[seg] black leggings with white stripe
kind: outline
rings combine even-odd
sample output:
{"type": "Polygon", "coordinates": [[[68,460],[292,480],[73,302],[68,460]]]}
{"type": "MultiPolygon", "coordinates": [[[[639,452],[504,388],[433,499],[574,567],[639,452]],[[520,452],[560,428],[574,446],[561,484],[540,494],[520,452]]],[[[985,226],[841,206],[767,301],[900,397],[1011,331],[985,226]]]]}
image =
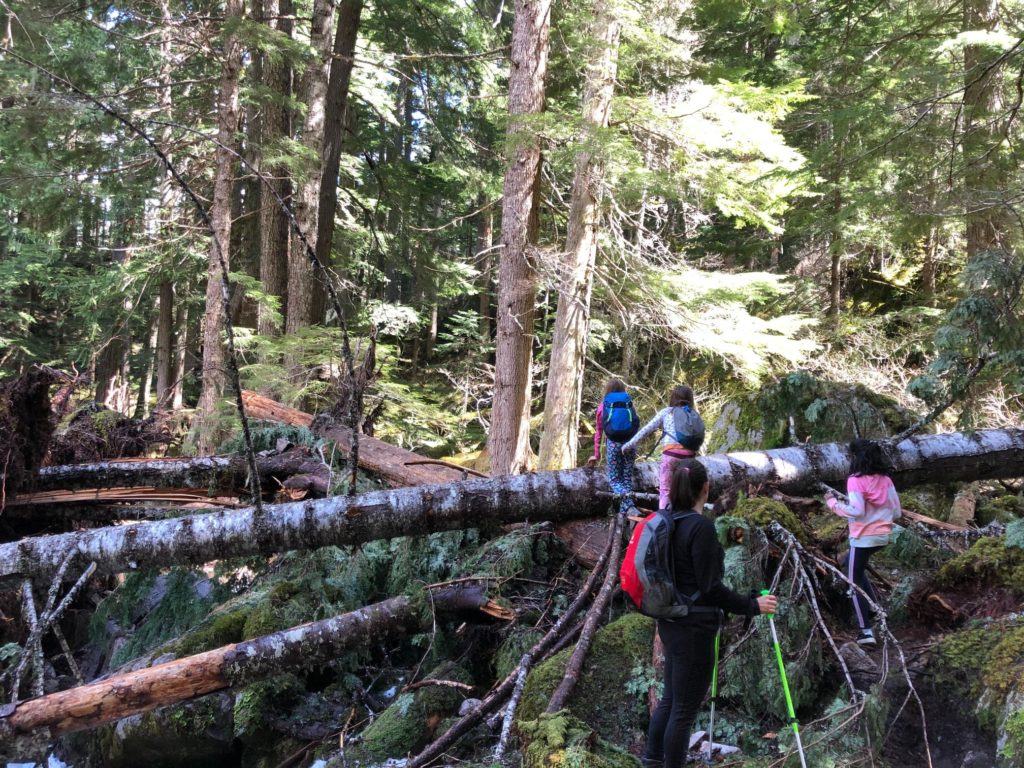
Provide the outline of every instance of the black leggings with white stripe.
{"type": "MultiPolygon", "coordinates": [[[[851,547],[847,555],[846,569],[848,578],[865,592],[872,601],[878,604],[878,598],[872,584],[867,575],[868,562],[872,554],[882,549],[882,545],[872,547],[851,547]]],[[[856,619],[861,630],[870,629],[873,623],[874,614],[867,602],[859,592],[851,589],[853,605],[856,619]]]]}

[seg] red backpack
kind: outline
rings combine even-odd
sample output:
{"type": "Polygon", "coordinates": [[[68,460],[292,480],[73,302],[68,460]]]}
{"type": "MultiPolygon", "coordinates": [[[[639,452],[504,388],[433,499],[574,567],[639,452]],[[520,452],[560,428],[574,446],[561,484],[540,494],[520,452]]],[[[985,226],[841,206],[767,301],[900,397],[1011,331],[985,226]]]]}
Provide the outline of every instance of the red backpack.
{"type": "Polygon", "coordinates": [[[718,612],[717,608],[698,606],[693,604],[700,596],[699,591],[689,596],[681,595],[675,585],[672,551],[672,541],[675,524],[690,515],[699,514],[693,511],[675,513],[670,509],[661,509],[649,515],[635,528],[620,568],[620,582],[623,589],[641,613],[656,619],[670,619],[681,618],[697,612],[718,612]]]}

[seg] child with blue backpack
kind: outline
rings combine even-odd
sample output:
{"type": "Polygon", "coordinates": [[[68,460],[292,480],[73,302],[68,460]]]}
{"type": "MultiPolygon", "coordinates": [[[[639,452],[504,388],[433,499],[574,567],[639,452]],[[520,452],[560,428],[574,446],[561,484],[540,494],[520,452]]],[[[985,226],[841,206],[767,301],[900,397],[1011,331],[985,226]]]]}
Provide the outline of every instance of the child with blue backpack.
{"type": "Polygon", "coordinates": [[[695,457],[704,441],[705,427],[695,408],[693,389],[687,385],[675,386],[670,394],[668,407],[662,409],[630,439],[622,447],[622,451],[631,459],[635,458],[638,444],[657,429],[661,429],[663,433],[658,443],[662,449],[659,477],[659,508],[667,508],[670,503],[670,492],[673,470],[680,461],[695,457]]]}
{"type": "Polygon", "coordinates": [[[633,505],[632,499],[634,464],[632,458],[623,454],[623,444],[635,434],[639,427],[639,420],[623,381],[618,378],[611,378],[606,383],[602,404],[597,408],[594,441],[594,452],[587,462],[587,467],[592,467],[599,461],[602,435],[605,439],[609,484],[613,492],[620,495],[619,512],[624,515],[633,505]]]}

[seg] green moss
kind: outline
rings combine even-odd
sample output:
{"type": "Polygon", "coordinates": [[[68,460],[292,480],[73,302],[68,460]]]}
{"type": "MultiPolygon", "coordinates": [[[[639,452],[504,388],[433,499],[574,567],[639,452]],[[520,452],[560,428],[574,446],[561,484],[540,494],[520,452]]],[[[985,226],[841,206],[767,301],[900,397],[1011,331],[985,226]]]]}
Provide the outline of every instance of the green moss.
{"type": "Polygon", "coordinates": [[[235,736],[248,740],[258,740],[266,729],[265,725],[268,715],[285,707],[296,699],[305,689],[301,680],[293,674],[284,674],[255,683],[244,688],[235,695],[233,715],[235,736]]]}
{"type": "MultiPolygon", "coordinates": [[[[425,686],[415,691],[401,694],[377,718],[363,733],[361,743],[354,751],[354,760],[398,758],[420,749],[427,743],[444,717],[457,710],[466,695],[463,691],[449,686],[425,686]]],[[[468,674],[452,662],[446,662],[429,674],[426,679],[451,680],[466,683],[472,682],[468,674]]]]}
{"type": "Polygon", "coordinates": [[[1024,765],[1024,708],[1013,713],[1007,718],[1002,727],[1006,739],[1000,751],[1000,755],[1009,760],[1014,761],[1013,765],[1024,765]]]}
{"type": "Polygon", "coordinates": [[[952,588],[969,585],[978,588],[1004,587],[1019,596],[1024,596],[1024,549],[1007,546],[1002,538],[987,537],[978,540],[970,549],[947,562],[935,575],[934,584],[940,588],[952,588]]]}
{"type": "Polygon", "coordinates": [[[101,436],[105,441],[108,437],[110,432],[123,418],[120,413],[112,410],[98,410],[89,415],[97,434],[101,436]]]}
{"type": "Polygon", "coordinates": [[[731,515],[745,519],[759,527],[766,527],[773,522],[778,522],[785,528],[794,534],[803,543],[809,543],[809,538],[805,527],[798,517],[783,503],[773,499],[762,497],[741,497],[731,515]]]}
{"type": "Polygon", "coordinates": [[[523,768],[637,768],[639,761],[627,752],[609,743],[584,722],[563,712],[552,714],[541,714],[535,720],[518,722],[518,731],[524,742],[523,759],[523,768]]]}
{"type": "MultiPolygon", "coordinates": [[[[648,715],[645,696],[631,689],[632,669],[649,663],[653,640],[654,621],[635,613],[630,612],[597,632],[578,682],[566,705],[572,714],[611,742],[626,747],[640,744],[645,737],[648,715]]],[[[519,721],[537,720],[546,708],[551,695],[562,679],[567,661],[572,651],[570,647],[532,670],[528,677],[517,714],[519,721]]]]}
{"type": "Polygon", "coordinates": [[[527,651],[541,638],[542,634],[536,628],[516,626],[512,630],[500,645],[494,657],[496,679],[503,679],[517,666],[523,655],[527,651]]]}
{"type": "Polygon", "coordinates": [[[935,671],[937,684],[951,689],[954,693],[953,699],[963,701],[977,701],[984,688],[982,676],[989,657],[999,640],[999,633],[987,626],[963,630],[945,637],[938,643],[933,652],[930,666],[935,671]]]}
{"type": "Polygon", "coordinates": [[[975,518],[979,525],[986,525],[993,521],[1005,524],[1024,517],[1024,497],[1010,494],[984,500],[977,508],[975,518]]]}
{"type": "Polygon", "coordinates": [[[242,639],[244,627],[250,611],[246,607],[240,609],[219,613],[212,617],[210,621],[196,630],[184,636],[178,644],[176,653],[179,657],[188,656],[237,642],[242,639]]]}
{"type": "Polygon", "coordinates": [[[1024,690],[1024,627],[1018,627],[998,634],[1001,639],[993,649],[986,663],[983,673],[984,684],[995,692],[1002,699],[1013,689],[1024,690]]]}

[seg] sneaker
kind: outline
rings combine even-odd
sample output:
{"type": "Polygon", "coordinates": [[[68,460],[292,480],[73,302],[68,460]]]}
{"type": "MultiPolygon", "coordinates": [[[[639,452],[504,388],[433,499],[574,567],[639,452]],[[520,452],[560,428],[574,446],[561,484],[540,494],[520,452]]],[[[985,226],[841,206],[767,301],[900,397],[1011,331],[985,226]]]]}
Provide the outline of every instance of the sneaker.
{"type": "Polygon", "coordinates": [[[871,629],[866,629],[861,631],[856,640],[857,644],[862,647],[874,647],[877,645],[877,641],[871,629]]]}

